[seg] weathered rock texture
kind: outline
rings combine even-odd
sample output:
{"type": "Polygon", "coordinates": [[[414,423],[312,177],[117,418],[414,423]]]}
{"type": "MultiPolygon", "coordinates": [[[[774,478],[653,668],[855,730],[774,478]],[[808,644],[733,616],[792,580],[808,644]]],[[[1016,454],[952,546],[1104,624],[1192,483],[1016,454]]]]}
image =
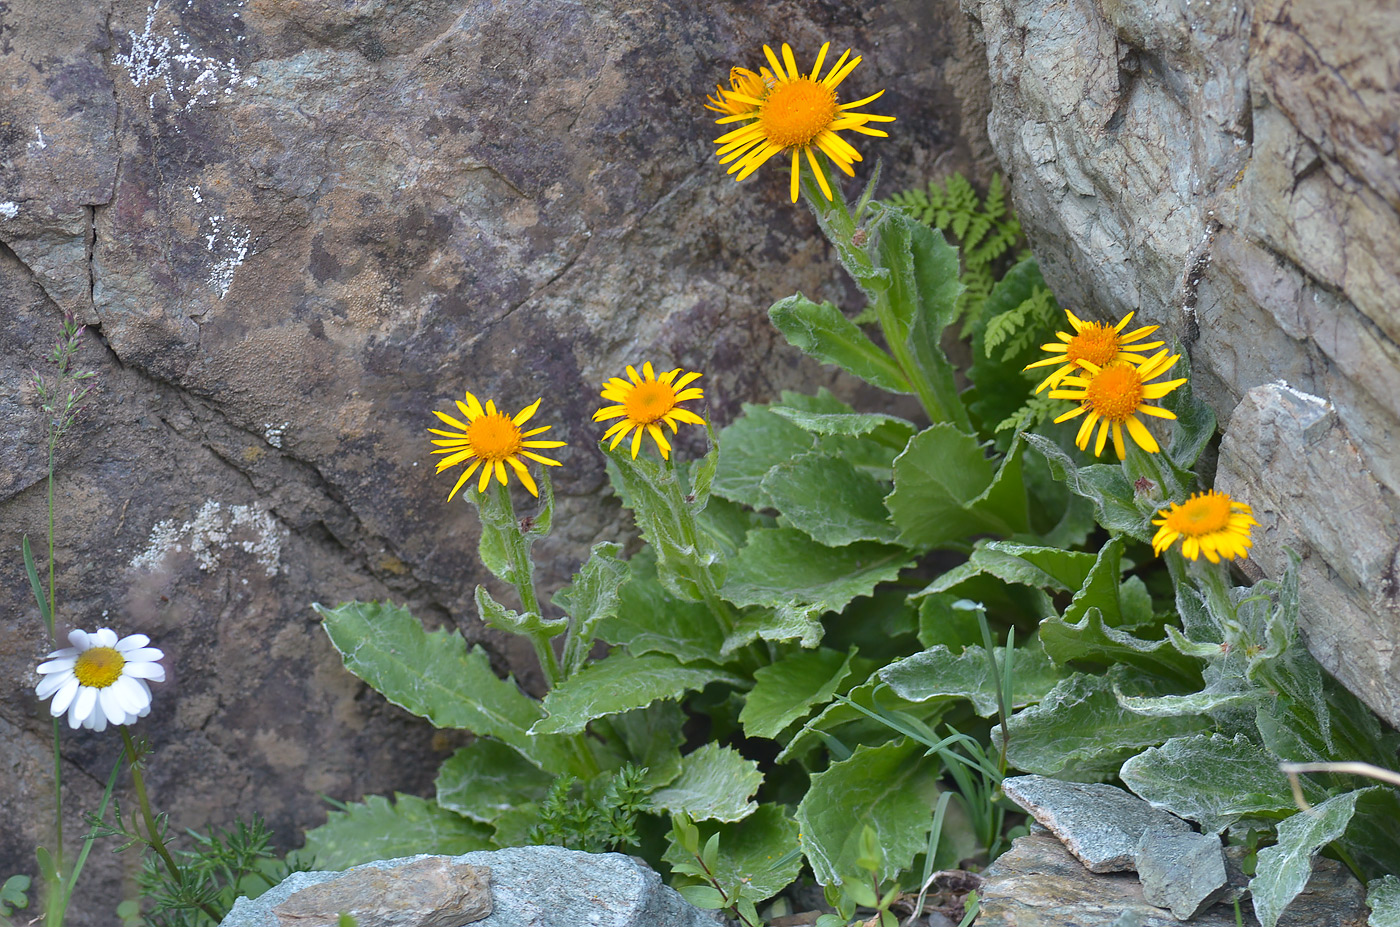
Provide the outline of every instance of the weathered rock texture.
{"type": "MultiPolygon", "coordinates": [[[[58,622],[147,633],[166,651],[168,676],[140,729],[156,745],[147,779],[176,828],[228,822],[237,811],[261,810],[286,846],[323,818],[317,793],[344,799],[395,789],[423,792],[454,742],[392,708],[341,669],[308,603],[390,597],[490,648],[500,669],[528,670],[531,654],[484,630],[474,615],[475,518],[428,466],[430,412],[468,388],[515,410],[545,395],[539,419],[566,441],[555,539],[539,548],[547,582],[559,582],[593,541],[625,533],[616,505],[601,500],[604,475],[589,416],[603,378],[645,358],[705,371],[709,412],[723,425],[742,401],[769,399],[781,386],[825,383],[827,375],[779,344],[764,310],[794,290],[845,301],[841,274],[776,168],[737,186],[712,156],[718,130],[701,104],[734,63],[758,66],[763,42],[790,41],[807,63],[825,38],[867,56],[847,86],[860,95],[885,86],[880,110],[898,115],[892,139],[863,146],[888,164],[887,192],[957,169],[987,177],[985,60],[954,0],[743,4],[426,0],[156,2],[152,0],[10,0],[0,5],[0,571],[0,823],[0,872],[33,871],[33,845],[44,838],[47,719],[28,686],[44,641],[18,557],[20,535],[43,539],[45,446],[27,371],[42,366],[65,310],[92,325],[78,361],[98,372],[96,398],[58,457],[58,622]]],[[[92,808],[117,748],[112,736],[66,733],[68,809],[92,808]]],[[[111,923],[121,865],[101,846],[89,859],[72,923],[111,923]]]]}
{"type": "Polygon", "coordinates": [[[1285,544],[1305,556],[1303,627],[1323,664],[1392,723],[1400,722],[1400,587],[1397,583],[1400,404],[1400,156],[1400,13],[1386,0],[962,0],[984,34],[994,90],[990,133],[1045,276],[1063,305],[1104,319],[1137,310],[1142,321],[1161,323],[1189,349],[1200,391],[1225,423],[1249,390],[1277,380],[1336,409],[1325,432],[1269,459],[1263,449],[1298,440],[1275,416],[1248,414],[1229,427],[1224,487],[1253,505],[1262,524],[1254,560],[1271,576],[1285,568],[1285,544]],[[1318,521],[1308,513],[1323,507],[1331,513],[1318,521]]]}

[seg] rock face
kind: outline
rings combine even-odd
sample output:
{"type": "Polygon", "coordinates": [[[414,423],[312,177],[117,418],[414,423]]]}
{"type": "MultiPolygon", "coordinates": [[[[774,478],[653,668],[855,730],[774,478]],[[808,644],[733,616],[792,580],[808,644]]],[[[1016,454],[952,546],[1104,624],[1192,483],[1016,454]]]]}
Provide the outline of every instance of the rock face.
{"type": "MultiPolygon", "coordinates": [[[[734,63],[758,66],[762,43],[788,41],[807,63],[825,38],[866,56],[846,85],[861,95],[886,87],[880,110],[898,115],[892,138],[861,147],[887,163],[887,193],[956,169],[987,177],[985,60],[955,2],[729,4],[431,0],[241,0],[230,2],[8,0],[0,15],[0,429],[0,677],[0,731],[5,732],[0,797],[0,871],[34,873],[33,848],[50,829],[45,793],[48,722],[27,681],[45,645],[18,554],[21,533],[44,548],[44,425],[27,378],[46,358],[65,310],[91,325],[77,362],[99,373],[87,413],[57,455],[59,625],[148,633],[165,652],[168,678],[139,729],[155,746],[146,780],[176,829],[228,823],[238,810],[261,810],[285,847],[325,817],[315,796],[429,790],[434,770],[457,742],[389,706],[342,670],[308,604],[391,597],[435,625],[456,625],[531,686],[531,654],[484,629],[475,616],[475,517],[428,467],[430,413],[468,389],[514,410],[545,396],[538,420],[565,441],[555,538],[537,548],[546,583],[559,583],[595,540],[627,534],[615,504],[601,499],[605,478],[590,414],[602,379],[645,359],[704,371],[709,412],[722,426],[744,402],[831,380],[778,343],[764,310],[794,290],[846,302],[843,277],[776,169],[737,186],[712,155],[718,130],[701,104],[734,63]]],[[[109,735],[65,734],[67,809],[94,809],[117,745],[109,735]]],[[[88,861],[71,924],[110,924],[123,864],[99,846],[88,861]]]]}
{"type": "Polygon", "coordinates": [[[1046,278],[1064,306],[1105,319],[1137,309],[1141,321],[1160,323],[1189,350],[1199,389],[1228,428],[1222,484],[1253,507],[1262,524],[1254,559],[1270,575],[1286,566],[1285,544],[1305,557],[1303,628],[1325,666],[1392,723],[1400,723],[1400,587],[1397,576],[1400,457],[1394,450],[1400,427],[1400,262],[1400,158],[1395,157],[1400,128],[1400,15],[1384,0],[1006,0],[962,0],[985,37],[993,87],[992,142],[1010,178],[1014,199],[1046,278]],[[1266,451],[1297,441],[1289,416],[1276,416],[1245,395],[1275,380],[1334,411],[1321,431],[1287,451],[1266,451]],[[1311,484],[1298,484],[1304,459],[1311,484]]]}
{"type": "MultiPolygon", "coordinates": [[[[345,879],[361,879],[371,872],[394,885],[403,871],[422,867],[489,870],[490,880],[484,915],[478,909],[450,923],[478,927],[650,927],[716,927],[720,922],[714,913],[697,909],[661,881],[656,872],[621,854],[588,854],[549,845],[462,854],[456,857],[420,857],[372,862],[345,872],[297,872],[255,900],[240,897],[220,927],[298,927],[307,921],[286,915],[286,907],[312,891],[321,899],[333,899],[345,879]]],[[[385,920],[361,920],[361,925],[386,924],[385,920]]]]}

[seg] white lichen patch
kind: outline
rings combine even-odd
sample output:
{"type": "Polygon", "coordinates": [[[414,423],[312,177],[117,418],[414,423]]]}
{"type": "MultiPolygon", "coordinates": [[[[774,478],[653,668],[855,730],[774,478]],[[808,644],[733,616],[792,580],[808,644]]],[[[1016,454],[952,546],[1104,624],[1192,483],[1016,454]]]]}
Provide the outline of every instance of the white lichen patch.
{"type": "MultiPolygon", "coordinates": [[[[224,216],[212,215],[208,219],[211,231],[203,235],[208,250],[219,257],[211,268],[207,280],[208,287],[218,292],[220,300],[225,297],[232,283],[235,271],[242,265],[252,251],[251,243],[252,237],[249,229],[230,224],[226,226],[224,216]]],[[[201,202],[197,186],[194,190],[197,202],[201,202]]]]}
{"type": "Polygon", "coordinates": [[[227,550],[240,550],[252,556],[269,577],[280,572],[281,549],[289,533],[271,513],[258,504],[225,506],[214,500],[208,500],[191,520],[178,524],[173,520],[163,520],[154,526],[145,549],[129,562],[131,567],[145,571],[156,570],[170,554],[188,552],[202,571],[216,570],[227,550]]]}
{"type": "Polygon", "coordinates": [[[12,201],[0,202],[0,217],[7,219],[13,219],[18,215],[19,209],[18,205],[12,201]]]}
{"type": "Polygon", "coordinates": [[[1326,410],[1332,407],[1330,401],[1321,397],[1303,391],[1291,386],[1284,379],[1279,379],[1270,384],[1288,393],[1299,400],[1326,410]]]}
{"type": "Polygon", "coordinates": [[[290,421],[283,421],[280,425],[273,423],[264,423],[264,438],[267,443],[273,447],[280,449],[283,445],[283,439],[287,429],[290,425],[290,421]]]}
{"type": "Polygon", "coordinates": [[[202,54],[194,49],[188,37],[173,25],[164,22],[160,28],[155,24],[161,0],[155,0],[148,10],[144,31],[140,34],[130,31],[130,51],[114,56],[114,61],[125,70],[133,85],[139,89],[154,84],[158,90],[148,96],[148,104],[154,109],[156,97],[161,89],[174,105],[186,111],[197,105],[208,105],[230,95],[240,86],[257,86],[257,77],[244,77],[236,60],[231,57],[225,60],[202,54]]]}

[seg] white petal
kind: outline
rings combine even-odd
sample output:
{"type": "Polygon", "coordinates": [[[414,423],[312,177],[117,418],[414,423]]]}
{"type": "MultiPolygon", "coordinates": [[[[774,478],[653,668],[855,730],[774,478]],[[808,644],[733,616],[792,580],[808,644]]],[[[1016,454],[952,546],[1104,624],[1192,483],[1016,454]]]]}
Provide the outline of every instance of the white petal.
{"type": "Polygon", "coordinates": [[[143,707],[147,707],[150,702],[150,698],[142,689],[135,679],[127,676],[122,676],[111,687],[119,699],[125,712],[134,717],[143,707]]]}
{"type": "Polygon", "coordinates": [[[89,717],[83,726],[91,730],[98,732],[105,731],[108,721],[107,716],[100,711],[95,711],[93,715],[89,717]]]}
{"type": "Polygon", "coordinates": [[[150,641],[149,637],[143,634],[137,633],[123,638],[115,645],[115,649],[124,652],[130,650],[134,650],[146,646],[150,641]]]}
{"type": "Polygon", "coordinates": [[[68,658],[69,657],[76,658],[80,652],[75,646],[53,651],[47,655],[46,659],[68,658]]]}
{"type": "Polygon", "coordinates": [[[70,726],[75,728],[87,721],[92,715],[96,708],[98,690],[88,686],[80,686],[75,700],[69,711],[69,720],[70,726]]]}
{"type": "Polygon", "coordinates": [[[36,670],[39,674],[43,675],[72,670],[76,663],[76,657],[65,657],[63,658],[49,660],[39,665],[36,670]]]}
{"type": "Polygon", "coordinates": [[[122,668],[122,672],[125,677],[135,677],[163,682],[165,678],[165,670],[161,664],[152,662],[129,662],[122,668]]]}
{"type": "Polygon", "coordinates": [[[36,687],[36,696],[41,700],[47,699],[60,689],[69,679],[77,679],[70,671],[50,674],[40,681],[36,687]]]}
{"type": "Polygon", "coordinates": [[[69,633],[68,638],[73,647],[80,651],[86,651],[90,646],[88,633],[79,629],[75,629],[69,633]]]}
{"type": "Polygon", "coordinates": [[[75,676],[69,676],[62,685],[50,706],[51,716],[57,717],[70,707],[79,689],[79,682],[75,676]]]}
{"type": "Polygon", "coordinates": [[[98,642],[95,646],[114,648],[118,642],[117,636],[113,630],[109,628],[99,628],[91,637],[98,642]]]}
{"type": "Polygon", "coordinates": [[[115,686],[109,686],[99,690],[98,699],[98,709],[103,715],[114,723],[121,724],[125,719],[127,712],[121,697],[115,689],[115,686]]]}
{"type": "Polygon", "coordinates": [[[164,654],[160,649],[145,647],[122,653],[124,660],[128,662],[152,662],[163,659],[164,654]]]}

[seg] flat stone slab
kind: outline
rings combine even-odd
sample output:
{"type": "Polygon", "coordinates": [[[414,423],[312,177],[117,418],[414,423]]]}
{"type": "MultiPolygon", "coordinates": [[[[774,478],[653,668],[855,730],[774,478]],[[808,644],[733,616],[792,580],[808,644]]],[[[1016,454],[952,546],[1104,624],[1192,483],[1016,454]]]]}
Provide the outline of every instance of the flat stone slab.
{"type": "MultiPolygon", "coordinates": [[[[1181,927],[1171,912],[1147,903],[1138,878],[1130,873],[1091,874],[1056,838],[1043,835],[1021,837],[987,869],[980,896],[981,910],[975,927],[1181,927]]],[[[1363,887],[1336,861],[1319,859],[1307,888],[1284,912],[1277,927],[1365,927],[1368,916],[1363,887]]],[[[1188,923],[1195,927],[1236,927],[1233,904],[1215,904],[1188,923]]],[[[1248,901],[1241,901],[1244,927],[1259,927],[1248,901]]]]}
{"type": "Polygon", "coordinates": [[[1120,788],[1103,784],[1076,783],[1035,775],[1007,778],[1002,784],[1003,792],[1054,834],[1083,865],[1096,874],[1136,869],[1137,846],[1148,829],[1164,834],[1195,832],[1187,822],[1154,808],[1145,801],[1120,788]]]}
{"type": "Polygon", "coordinates": [[[590,854],[553,846],[535,846],[469,853],[458,856],[422,856],[371,862],[343,872],[297,872],[255,900],[240,896],[220,927],[299,927],[306,922],[279,918],[276,910],[299,892],[371,870],[381,870],[393,878],[397,871],[432,859],[448,866],[468,865],[489,870],[491,913],[476,921],[462,920],[474,927],[702,927],[715,927],[720,923],[712,913],[693,907],[671,888],[662,884],[658,873],[623,854],[590,854]]]}
{"type": "Polygon", "coordinates": [[[391,869],[368,866],[355,867],[340,874],[339,878],[300,889],[272,910],[279,923],[291,927],[337,927],[341,911],[356,917],[357,927],[460,927],[480,921],[491,913],[490,868],[455,862],[448,856],[428,856],[391,869]]]}
{"type": "Polygon", "coordinates": [[[1221,840],[1217,834],[1176,833],[1164,834],[1150,829],[1143,836],[1137,850],[1137,868],[1145,900],[1156,906],[1168,908],[1178,920],[1189,920],[1222,898],[1229,889],[1226,862],[1221,840]]]}

